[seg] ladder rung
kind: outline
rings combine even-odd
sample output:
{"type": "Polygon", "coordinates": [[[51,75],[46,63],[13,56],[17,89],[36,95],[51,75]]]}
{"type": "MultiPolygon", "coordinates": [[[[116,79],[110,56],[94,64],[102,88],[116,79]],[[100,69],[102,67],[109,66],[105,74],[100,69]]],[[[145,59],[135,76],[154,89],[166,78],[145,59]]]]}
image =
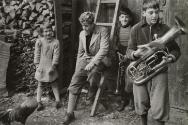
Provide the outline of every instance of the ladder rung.
{"type": "Polygon", "coordinates": [[[118,1],[116,0],[101,0],[101,3],[116,3],[118,1]]]}
{"type": "Polygon", "coordinates": [[[107,26],[112,26],[114,24],[112,23],[96,23],[96,25],[107,26]]]}

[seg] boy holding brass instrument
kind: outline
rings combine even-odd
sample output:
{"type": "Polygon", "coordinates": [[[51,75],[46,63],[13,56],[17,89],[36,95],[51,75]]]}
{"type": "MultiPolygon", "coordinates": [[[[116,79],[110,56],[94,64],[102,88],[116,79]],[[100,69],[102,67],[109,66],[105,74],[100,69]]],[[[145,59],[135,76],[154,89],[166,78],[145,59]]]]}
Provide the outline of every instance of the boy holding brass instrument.
{"type": "MultiPolygon", "coordinates": [[[[168,80],[168,72],[167,74],[168,67],[166,66],[165,68],[156,75],[150,80],[140,85],[133,84],[133,90],[135,106],[135,111],[136,109],[137,114],[141,116],[141,125],[147,125],[147,118],[149,112],[153,122],[152,124],[159,125],[164,125],[165,123],[169,118],[169,101],[168,80]]],[[[127,54],[129,58],[135,61],[140,58],[146,55],[146,51],[143,50],[146,48],[139,48],[139,45],[143,45],[155,40],[163,36],[169,29],[167,25],[160,23],[159,18],[159,10],[160,12],[159,3],[155,0],[149,0],[151,1],[144,2],[143,5],[143,19],[131,29],[131,33],[130,38],[128,45],[127,54]]],[[[181,54],[180,49],[177,44],[174,40],[170,41],[164,45],[156,42],[155,48],[157,49],[161,49],[167,52],[168,56],[162,58],[164,59],[168,62],[174,62],[178,59],[181,54]]]]}

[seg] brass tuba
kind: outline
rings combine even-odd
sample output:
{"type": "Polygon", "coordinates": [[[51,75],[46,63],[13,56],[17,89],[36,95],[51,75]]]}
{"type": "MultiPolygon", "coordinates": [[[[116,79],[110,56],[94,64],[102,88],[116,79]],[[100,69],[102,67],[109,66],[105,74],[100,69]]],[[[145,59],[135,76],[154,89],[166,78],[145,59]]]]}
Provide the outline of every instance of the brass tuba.
{"type": "Polygon", "coordinates": [[[169,62],[162,57],[168,57],[168,52],[164,51],[164,49],[156,49],[155,44],[155,42],[159,42],[160,44],[164,45],[168,42],[187,32],[185,28],[185,24],[177,17],[175,17],[175,21],[176,25],[170,29],[167,33],[160,38],[157,39],[147,44],[143,45],[137,48],[139,49],[148,48],[143,51],[146,51],[146,54],[136,61],[132,62],[127,68],[127,76],[132,80],[134,84],[139,85],[141,85],[149,80],[156,75],[167,66],[169,62]]]}

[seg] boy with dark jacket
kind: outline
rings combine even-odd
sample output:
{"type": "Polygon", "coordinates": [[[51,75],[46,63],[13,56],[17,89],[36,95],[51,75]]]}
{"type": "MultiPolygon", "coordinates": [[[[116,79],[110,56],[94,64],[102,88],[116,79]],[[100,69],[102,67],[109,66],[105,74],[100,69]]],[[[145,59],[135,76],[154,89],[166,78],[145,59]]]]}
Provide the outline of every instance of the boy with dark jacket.
{"type": "MultiPolygon", "coordinates": [[[[168,75],[167,70],[167,66],[164,70],[157,74],[157,75],[147,82],[139,86],[133,84],[133,90],[135,105],[135,109],[137,113],[137,114],[141,116],[141,125],[147,125],[147,117],[149,111],[151,115],[151,117],[155,123],[155,125],[164,125],[165,123],[169,118],[169,101],[168,80],[168,75]]],[[[149,0],[151,1],[144,2],[143,5],[143,20],[142,20],[132,28],[130,38],[128,45],[127,55],[128,55],[130,59],[135,60],[139,59],[141,57],[146,54],[142,49],[138,49],[138,45],[141,45],[146,44],[156,39],[161,37],[169,30],[168,26],[159,22],[159,10],[160,12],[159,4],[158,2],[154,0],[149,0]]],[[[174,62],[179,58],[180,54],[180,49],[175,41],[173,41],[173,40],[164,45],[160,44],[157,46],[167,51],[170,55],[165,59],[169,62],[174,62]]]]}

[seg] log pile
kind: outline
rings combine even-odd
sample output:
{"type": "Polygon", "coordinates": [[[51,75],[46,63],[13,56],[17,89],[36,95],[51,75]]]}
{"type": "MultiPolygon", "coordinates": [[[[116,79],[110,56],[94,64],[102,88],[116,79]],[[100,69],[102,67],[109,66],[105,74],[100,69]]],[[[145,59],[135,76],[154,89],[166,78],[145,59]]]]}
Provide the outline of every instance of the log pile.
{"type": "Polygon", "coordinates": [[[9,63],[9,65],[7,73],[7,80],[8,88],[11,89],[22,90],[27,91],[34,90],[36,87],[36,82],[34,78],[35,68],[34,64],[33,63],[34,49],[34,45],[37,38],[41,36],[41,32],[40,27],[41,24],[47,21],[53,24],[53,28],[55,32],[55,18],[53,2],[52,0],[12,0],[8,1],[3,0],[1,1],[0,2],[0,34],[1,36],[5,36],[5,41],[11,43],[12,43],[11,50],[11,55],[9,63]]]}

